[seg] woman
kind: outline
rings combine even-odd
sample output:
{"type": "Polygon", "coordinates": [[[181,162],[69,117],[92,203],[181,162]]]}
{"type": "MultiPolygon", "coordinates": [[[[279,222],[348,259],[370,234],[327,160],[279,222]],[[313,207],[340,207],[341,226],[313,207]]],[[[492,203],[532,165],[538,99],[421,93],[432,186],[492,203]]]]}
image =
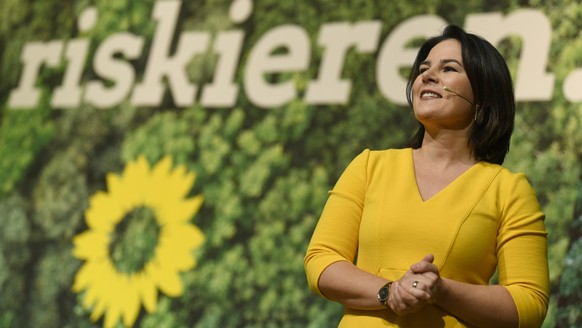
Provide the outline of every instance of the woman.
{"type": "Polygon", "coordinates": [[[390,326],[413,327],[539,327],[545,318],[549,295],[546,234],[544,220],[535,193],[524,175],[512,173],[501,166],[508,150],[513,127],[515,108],[511,78],[504,59],[490,43],[455,26],[448,26],[441,35],[427,40],[420,49],[413,66],[407,88],[408,100],[420,125],[410,148],[379,151],[366,150],[354,159],[341,176],[330,194],[305,256],[305,268],[310,288],[328,299],[344,304],[345,312],[340,323],[341,327],[381,327],[390,326]],[[488,285],[497,268],[499,285],[488,285]]]}

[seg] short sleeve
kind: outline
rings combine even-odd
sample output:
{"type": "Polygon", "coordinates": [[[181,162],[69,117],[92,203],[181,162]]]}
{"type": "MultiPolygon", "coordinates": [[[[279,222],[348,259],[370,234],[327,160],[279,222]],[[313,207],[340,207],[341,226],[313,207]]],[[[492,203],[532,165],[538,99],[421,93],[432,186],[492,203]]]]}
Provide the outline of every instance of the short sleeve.
{"type": "Polygon", "coordinates": [[[360,221],[363,209],[367,185],[367,166],[370,150],[365,150],[352,161],[341,175],[333,189],[329,192],[329,196],[313,234],[304,259],[304,266],[310,288],[315,292],[325,297],[320,291],[318,285],[319,278],[324,270],[333,263],[339,261],[348,261],[353,262],[357,252],[360,221]]]}

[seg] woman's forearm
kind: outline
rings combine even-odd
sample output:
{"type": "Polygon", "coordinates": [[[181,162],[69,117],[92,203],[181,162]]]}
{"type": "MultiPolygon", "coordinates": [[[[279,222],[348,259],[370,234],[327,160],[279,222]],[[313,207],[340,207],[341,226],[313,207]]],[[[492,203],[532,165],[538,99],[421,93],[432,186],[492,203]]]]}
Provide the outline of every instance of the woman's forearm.
{"type": "MultiPolygon", "coordinates": [[[[486,286],[469,284],[442,278],[435,304],[444,310],[463,321],[477,327],[517,327],[519,322],[516,306],[509,292],[503,286],[486,286]]],[[[364,271],[347,261],[338,261],[327,267],[320,276],[318,285],[321,292],[330,299],[338,302],[347,307],[366,310],[375,310],[386,309],[378,300],[378,290],[389,281],[388,280],[364,271]]]]}
{"type": "Polygon", "coordinates": [[[436,305],[460,319],[476,327],[516,327],[520,324],[516,306],[509,292],[503,286],[495,285],[489,286],[475,285],[442,278],[442,286],[436,300],[436,305]]]}
{"type": "Polygon", "coordinates": [[[319,289],[325,296],[350,308],[371,310],[386,309],[379,301],[377,296],[380,288],[388,282],[387,280],[362,270],[351,263],[347,261],[339,261],[332,264],[325,269],[321,275],[319,281],[319,289]]]}

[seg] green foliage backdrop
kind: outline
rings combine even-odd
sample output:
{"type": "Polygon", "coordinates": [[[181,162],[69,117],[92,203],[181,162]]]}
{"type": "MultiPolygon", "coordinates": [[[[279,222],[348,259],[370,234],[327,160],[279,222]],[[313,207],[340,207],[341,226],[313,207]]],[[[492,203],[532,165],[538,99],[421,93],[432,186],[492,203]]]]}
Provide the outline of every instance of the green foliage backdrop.
{"type": "MultiPolygon", "coordinates": [[[[38,82],[44,93],[36,109],[19,111],[7,107],[8,94],[17,85],[21,72],[19,55],[28,41],[66,40],[78,37],[77,18],[88,5],[96,6],[100,14],[98,26],[84,35],[97,44],[111,34],[126,30],[144,36],[149,44],[156,26],[150,19],[154,1],[110,0],[56,1],[0,0],[0,221],[0,327],[92,327],[104,321],[90,322],[90,312],[81,306],[84,293],[76,294],[70,289],[81,261],[72,256],[72,237],[88,228],[83,217],[91,194],[107,189],[105,174],[122,172],[125,164],[143,154],[152,165],[166,155],[198,176],[191,195],[202,194],[205,202],[192,221],[204,232],[207,241],[196,251],[197,267],[182,274],[185,293],[176,298],[159,295],[157,312],[151,314],[142,309],[134,326],[140,327],[334,327],[338,321],[342,308],[309,292],[303,272],[303,255],[329,190],[349,161],[364,148],[403,147],[416,128],[409,109],[389,103],[375,88],[375,57],[348,52],[344,73],[354,81],[349,104],[338,106],[315,106],[298,99],[280,107],[265,110],[254,106],[241,92],[234,108],[204,108],[197,104],[187,108],[177,108],[168,95],[160,108],[139,108],[126,103],[102,111],[86,105],[66,110],[51,109],[49,96],[62,79],[65,66],[44,70],[38,82]]],[[[312,39],[312,64],[321,61],[321,50],[315,42],[320,26],[325,22],[376,19],[382,21],[382,38],[406,18],[430,12],[462,26],[467,13],[496,11],[507,13],[526,6],[543,11],[551,20],[553,35],[548,71],[554,72],[557,78],[553,101],[519,103],[512,149],[506,165],[513,170],[526,172],[540,197],[549,231],[552,303],[545,327],[582,326],[582,279],[582,185],[580,165],[582,156],[582,104],[564,101],[561,87],[568,73],[582,65],[582,6],[575,0],[513,0],[501,1],[471,0],[460,3],[454,0],[418,1],[255,0],[252,17],[235,27],[228,17],[229,0],[184,1],[178,29],[217,31],[238,28],[245,32],[245,45],[236,79],[241,82],[249,49],[269,29],[290,22],[304,27],[312,39]]],[[[188,77],[201,84],[212,80],[216,58],[210,53],[188,65],[188,77]]],[[[509,39],[498,46],[515,72],[522,45],[509,39]]],[[[308,81],[318,75],[316,63],[306,72],[272,78],[295,81],[301,95],[308,81]]],[[[144,70],[146,53],[133,63],[138,72],[144,70]]],[[[84,79],[93,79],[89,58],[84,79]]],[[[156,243],[155,236],[147,240],[130,240],[126,242],[156,243]]]]}

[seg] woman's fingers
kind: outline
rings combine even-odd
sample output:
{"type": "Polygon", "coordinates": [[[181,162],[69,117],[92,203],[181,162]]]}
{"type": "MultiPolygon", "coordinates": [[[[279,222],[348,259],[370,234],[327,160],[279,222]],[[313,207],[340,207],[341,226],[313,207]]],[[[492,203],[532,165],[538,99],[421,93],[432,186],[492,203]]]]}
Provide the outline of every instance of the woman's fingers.
{"type": "Polygon", "coordinates": [[[410,270],[405,273],[400,279],[392,284],[392,289],[388,303],[394,312],[399,315],[404,315],[416,312],[426,305],[435,303],[438,291],[438,286],[440,282],[440,278],[438,269],[434,263],[434,256],[431,254],[427,254],[418,262],[411,265],[410,270]]]}
{"type": "Polygon", "coordinates": [[[425,301],[428,303],[433,303],[434,296],[433,283],[429,279],[425,279],[419,278],[419,280],[415,280],[411,286],[408,290],[409,294],[413,296],[419,300],[425,301]]]}
{"type": "MultiPolygon", "coordinates": [[[[400,283],[393,283],[392,288],[391,299],[389,300],[389,304],[393,311],[399,315],[404,315],[416,312],[429,302],[427,301],[432,297],[426,291],[409,286],[405,286],[400,283]]],[[[420,286],[420,283],[416,284],[420,286]]]]}

